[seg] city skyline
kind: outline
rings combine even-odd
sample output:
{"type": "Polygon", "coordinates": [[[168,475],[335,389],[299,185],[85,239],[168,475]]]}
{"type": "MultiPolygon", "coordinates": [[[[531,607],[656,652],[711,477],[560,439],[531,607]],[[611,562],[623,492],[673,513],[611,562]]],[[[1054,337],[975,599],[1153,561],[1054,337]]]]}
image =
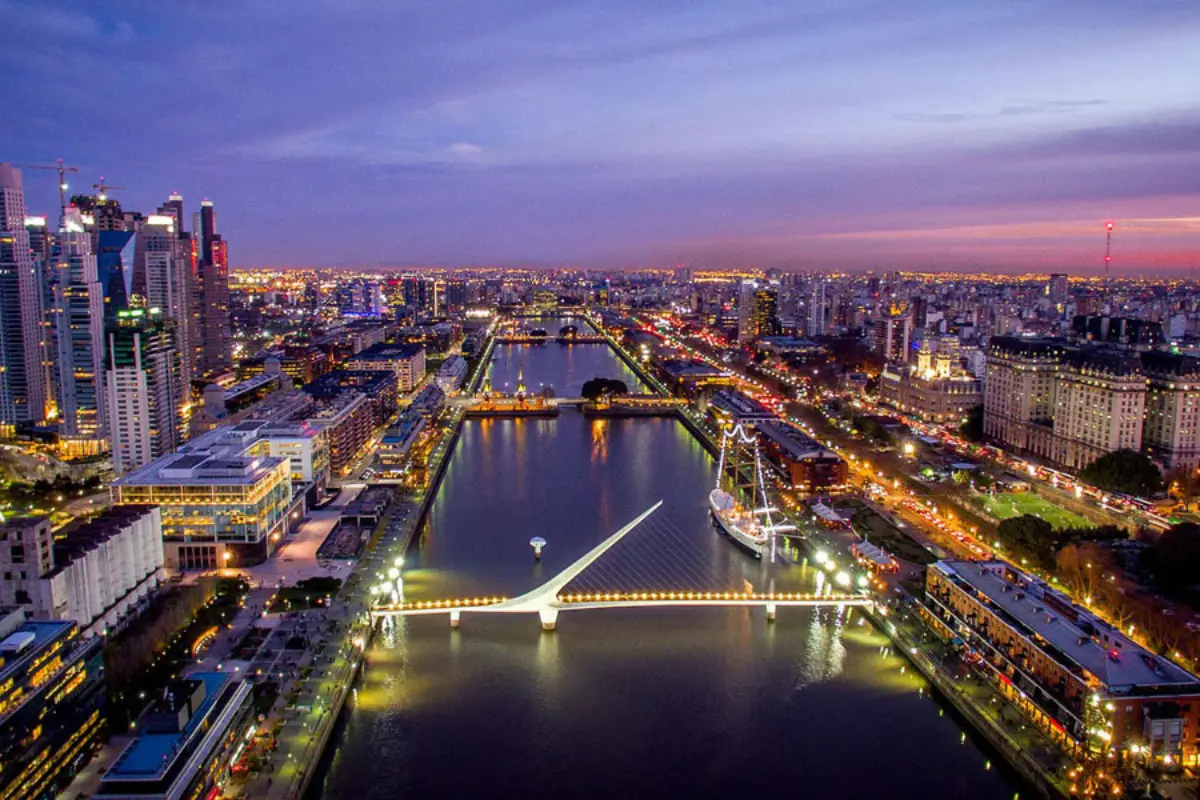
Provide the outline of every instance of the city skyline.
{"type": "MultiPolygon", "coordinates": [[[[316,2],[282,15],[269,9],[226,9],[216,16],[180,5],[160,9],[152,19],[119,2],[97,12],[75,2],[51,8],[8,0],[4,49],[9,66],[6,160],[49,164],[56,156],[80,167],[71,190],[84,192],[102,175],[126,189],[114,195],[129,209],[150,210],[176,190],[192,205],[207,196],[223,209],[222,230],[238,243],[229,267],[286,266],[742,266],[800,269],[885,269],[1103,272],[1103,223],[1115,221],[1112,274],[1189,274],[1200,262],[1195,160],[1200,118],[1186,75],[1195,73],[1200,10],[1186,3],[958,7],[930,0],[902,9],[870,1],[785,11],[741,3],[735,12],[714,3],[671,9],[537,3],[421,8],[369,3],[335,9],[316,2]]],[[[25,173],[30,212],[57,216],[57,194],[52,173],[25,173]]]]}

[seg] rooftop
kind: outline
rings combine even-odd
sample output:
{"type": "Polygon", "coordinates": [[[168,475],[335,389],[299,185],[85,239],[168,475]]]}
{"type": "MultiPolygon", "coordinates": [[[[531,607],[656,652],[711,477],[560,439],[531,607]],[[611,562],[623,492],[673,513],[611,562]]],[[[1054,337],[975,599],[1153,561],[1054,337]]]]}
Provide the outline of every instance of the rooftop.
{"type": "Polygon", "coordinates": [[[206,695],[203,701],[181,731],[143,734],[129,744],[105,775],[105,780],[155,780],[161,778],[171,766],[175,755],[194,734],[203,731],[204,723],[216,705],[221,694],[221,689],[232,680],[229,674],[217,672],[199,672],[187,677],[204,682],[206,695]]]}
{"type": "Polygon", "coordinates": [[[794,460],[817,458],[839,458],[836,454],[823,446],[818,442],[807,436],[791,425],[777,420],[760,422],[754,426],[768,439],[777,445],[786,455],[794,460]]]}
{"type": "Polygon", "coordinates": [[[710,404],[729,413],[739,420],[777,420],[775,413],[758,401],[736,390],[728,389],[722,389],[713,394],[710,404]]]}
{"type": "Polygon", "coordinates": [[[983,595],[1027,632],[1036,642],[1039,638],[1072,663],[1094,676],[1111,691],[1127,691],[1141,687],[1175,686],[1190,692],[1200,693],[1200,679],[1169,661],[1151,653],[1038,579],[1019,571],[1004,561],[969,562],[941,561],[932,567],[968,585],[983,595]]]}
{"type": "Polygon", "coordinates": [[[379,360],[410,359],[421,353],[424,349],[423,345],[402,343],[379,343],[368,348],[353,356],[350,361],[363,360],[379,360]]]}
{"type": "Polygon", "coordinates": [[[75,627],[75,623],[71,621],[26,620],[16,631],[0,641],[0,685],[21,671],[26,663],[56,638],[65,634],[75,627]]]}
{"type": "Polygon", "coordinates": [[[168,486],[253,485],[258,483],[281,465],[287,463],[284,459],[270,456],[242,457],[232,448],[214,448],[212,452],[175,454],[161,458],[113,481],[113,486],[168,486]]]}
{"type": "Polygon", "coordinates": [[[671,359],[662,361],[662,369],[672,377],[681,378],[725,377],[728,373],[724,370],[707,364],[701,361],[692,359],[671,359]]]}
{"type": "Polygon", "coordinates": [[[141,518],[151,515],[158,506],[137,504],[110,507],[98,516],[85,520],[75,520],[59,531],[53,546],[54,568],[43,577],[51,577],[61,572],[83,555],[100,547],[141,518]]]}

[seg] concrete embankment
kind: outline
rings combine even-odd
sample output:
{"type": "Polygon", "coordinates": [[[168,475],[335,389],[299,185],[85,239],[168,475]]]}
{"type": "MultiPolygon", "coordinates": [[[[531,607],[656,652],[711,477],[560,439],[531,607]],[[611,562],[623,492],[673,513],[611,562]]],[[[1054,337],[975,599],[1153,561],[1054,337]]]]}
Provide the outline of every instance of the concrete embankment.
{"type": "Polygon", "coordinates": [[[1009,766],[1043,797],[1049,800],[1064,800],[1070,796],[1060,784],[1017,743],[971,698],[957,686],[956,682],[925,655],[902,629],[875,609],[865,609],[866,615],[880,631],[895,644],[897,653],[902,654],[938,691],[987,743],[1008,762],[1009,766]]]}

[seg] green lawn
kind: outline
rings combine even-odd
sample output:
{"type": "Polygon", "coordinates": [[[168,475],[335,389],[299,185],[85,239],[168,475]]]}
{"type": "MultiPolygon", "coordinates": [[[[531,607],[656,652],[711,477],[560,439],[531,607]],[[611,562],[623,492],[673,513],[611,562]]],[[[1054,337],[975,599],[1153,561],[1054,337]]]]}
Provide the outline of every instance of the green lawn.
{"type": "Polygon", "coordinates": [[[1023,515],[1033,515],[1044,519],[1057,529],[1065,528],[1090,527],[1091,523],[1083,517],[1061,508],[1030,492],[1004,493],[983,497],[983,505],[991,515],[1001,520],[1023,515]]]}

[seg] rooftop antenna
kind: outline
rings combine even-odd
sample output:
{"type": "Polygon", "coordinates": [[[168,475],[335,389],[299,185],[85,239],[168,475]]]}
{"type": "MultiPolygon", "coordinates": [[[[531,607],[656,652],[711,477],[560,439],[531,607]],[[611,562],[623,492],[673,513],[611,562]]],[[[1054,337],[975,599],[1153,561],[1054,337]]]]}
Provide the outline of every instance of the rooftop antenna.
{"type": "Polygon", "coordinates": [[[1111,252],[1111,239],[1114,226],[1113,222],[1110,221],[1106,223],[1106,248],[1104,264],[1106,284],[1110,276],[1111,252]]]}

